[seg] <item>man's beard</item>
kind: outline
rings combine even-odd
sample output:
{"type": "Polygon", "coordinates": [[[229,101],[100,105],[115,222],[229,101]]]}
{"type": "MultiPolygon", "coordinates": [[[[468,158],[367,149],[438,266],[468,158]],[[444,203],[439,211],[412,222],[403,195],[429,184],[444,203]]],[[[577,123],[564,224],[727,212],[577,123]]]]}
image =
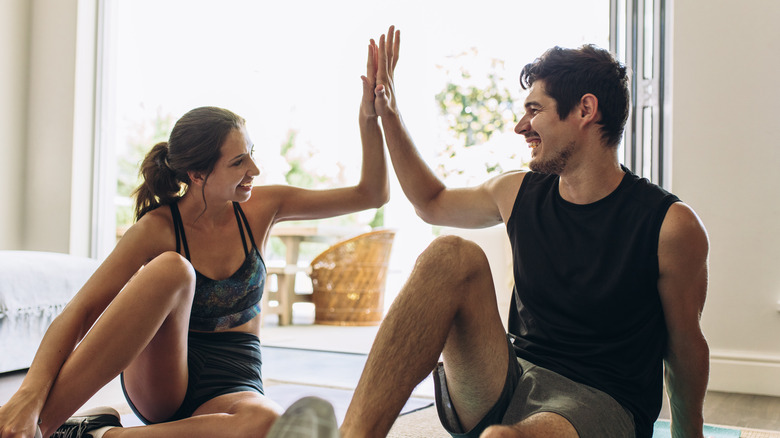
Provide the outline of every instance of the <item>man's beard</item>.
{"type": "Polygon", "coordinates": [[[530,169],[537,172],[549,174],[559,175],[564,171],[565,167],[575,148],[575,144],[573,141],[569,143],[560,151],[556,155],[545,160],[539,159],[532,159],[529,164],[530,169]]]}

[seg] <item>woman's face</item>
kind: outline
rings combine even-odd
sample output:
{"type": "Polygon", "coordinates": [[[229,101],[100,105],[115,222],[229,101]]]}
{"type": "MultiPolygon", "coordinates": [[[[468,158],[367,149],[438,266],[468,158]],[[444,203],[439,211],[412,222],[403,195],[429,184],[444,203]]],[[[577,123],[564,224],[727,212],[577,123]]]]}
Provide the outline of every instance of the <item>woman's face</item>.
{"type": "Polygon", "coordinates": [[[223,198],[227,201],[245,202],[250,198],[253,185],[253,180],[260,172],[253,159],[253,152],[254,146],[245,127],[232,130],[221,147],[221,155],[214,168],[208,178],[205,190],[212,196],[223,198]]]}

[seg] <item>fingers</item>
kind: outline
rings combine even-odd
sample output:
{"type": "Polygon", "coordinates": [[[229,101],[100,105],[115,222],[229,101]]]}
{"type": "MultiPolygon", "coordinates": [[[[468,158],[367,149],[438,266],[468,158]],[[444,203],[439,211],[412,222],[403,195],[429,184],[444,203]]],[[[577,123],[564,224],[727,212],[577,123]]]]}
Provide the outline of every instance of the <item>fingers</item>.
{"type": "Polygon", "coordinates": [[[394,53],[393,60],[392,69],[394,72],[394,70],[399,58],[400,46],[400,30],[396,30],[395,33],[394,37],[393,52],[394,53]]]}
{"type": "Polygon", "coordinates": [[[385,40],[385,35],[380,35],[379,42],[377,50],[377,69],[378,67],[377,78],[378,82],[382,82],[386,81],[387,77],[387,56],[385,40]]]}
{"type": "Polygon", "coordinates": [[[397,62],[398,56],[398,50],[400,46],[400,31],[395,30],[394,26],[391,25],[387,33],[380,36],[378,43],[375,47],[376,61],[376,79],[374,91],[374,107],[378,115],[383,117],[390,113],[395,111],[394,92],[392,80],[393,80],[393,71],[397,62]]]}
{"type": "Polygon", "coordinates": [[[373,84],[376,82],[377,66],[377,49],[375,41],[371,39],[368,47],[367,68],[366,78],[373,84]]]}
{"type": "Polygon", "coordinates": [[[387,43],[384,49],[387,59],[387,68],[388,77],[392,78],[396,66],[398,61],[400,48],[400,30],[395,29],[394,25],[391,25],[388,30],[387,37],[387,43]]]}
{"type": "Polygon", "coordinates": [[[391,25],[388,30],[387,37],[387,44],[386,48],[387,52],[387,57],[391,66],[394,65],[393,58],[394,60],[394,54],[393,50],[394,48],[395,34],[394,25],[391,25]]]}

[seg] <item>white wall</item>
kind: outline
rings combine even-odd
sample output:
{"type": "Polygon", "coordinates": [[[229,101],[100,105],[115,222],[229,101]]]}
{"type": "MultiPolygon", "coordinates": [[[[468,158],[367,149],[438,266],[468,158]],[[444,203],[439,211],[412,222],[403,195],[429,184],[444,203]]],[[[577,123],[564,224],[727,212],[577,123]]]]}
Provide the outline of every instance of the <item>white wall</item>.
{"type": "MultiPolygon", "coordinates": [[[[780,186],[774,177],[780,167],[780,74],[780,2],[760,0],[669,0],[673,9],[672,38],[673,127],[672,190],[699,212],[711,235],[710,292],[702,323],[712,350],[711,388],[739,392],[780,395],[780,275],[780,186]]],[[[0,162],[0,249],[30,249],[82,253],[87,249],[89,185],[83,171],[89,167],[91,97],[82,94],[94,72],[86,67],[94,53],[93,41],[85,41],[94,29],[95,0],[32,0],[6,0],[0,4],[0,130],[3,158],[0,162]]]]}
{"type": "Polygon", "coordinates": [[[0,87],[9,91],[9,98],[0,102],[0,119],[5,161],[0,166],[0,205],[4,206],[0,220],[0,249],[41,250],[88,255],[89,251],[92,134],[95,42],[95,13],[97,0],[11,0],[2,2],[0,16],[2,69],[0,73],[0,87]]]}
{"type": "Polygon", "coordinates": [[[673,24],[673,125],[672,190],[698,212],[707,227],[711,242],[709,295],[703,318],[703,327],[710,344],[712,356],[711,388],[741,392],[780,395],[780,247],[780,183],[776,180],[780,170],[780,8],[780,2],[760,0],[675,0],[673,24]]]}
{"type": "Polygon", "coordinates": [[[24,188],[20,182],[24,177],[24,161],[26,141],[27,84],[28,64],[30,7],[27,0],[5,0],[0,3],[0,157],[0,226],[0,248],[9,249],[20,249],[22,245],[23,196],[24,188]]]}

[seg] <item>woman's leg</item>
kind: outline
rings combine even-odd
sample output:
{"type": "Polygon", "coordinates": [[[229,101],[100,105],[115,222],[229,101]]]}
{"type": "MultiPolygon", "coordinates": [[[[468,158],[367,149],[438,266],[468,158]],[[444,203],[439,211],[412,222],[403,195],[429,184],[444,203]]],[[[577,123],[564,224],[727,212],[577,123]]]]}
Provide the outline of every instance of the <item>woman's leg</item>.
{"type": "Polygon", "coordinates": [[[280,413],[281,407],[266,397],[255,392],[238,392],[217,397],[205,403],[195,411],[192,417],[177,421],[133,428],[117,428],[109,430],[103,438],[143,438],[166,437],[206,438],[219,437],[227,438],[264,437],[280,413]]]}
{"type": "Polygon", "coordinates": [[[43,436],[48,436],[93,395],[122,371],[127,369],[126,381],[132,389],[133,401],[149,416],[156,418],[172,414],[180,404],[187,389],[187,334],[195,281],[194,271],[188,261],[175,252],[163,253],[147,264],[125,287],[117,296],[63,365],[50,393],[41,415],[43,436]]]}

